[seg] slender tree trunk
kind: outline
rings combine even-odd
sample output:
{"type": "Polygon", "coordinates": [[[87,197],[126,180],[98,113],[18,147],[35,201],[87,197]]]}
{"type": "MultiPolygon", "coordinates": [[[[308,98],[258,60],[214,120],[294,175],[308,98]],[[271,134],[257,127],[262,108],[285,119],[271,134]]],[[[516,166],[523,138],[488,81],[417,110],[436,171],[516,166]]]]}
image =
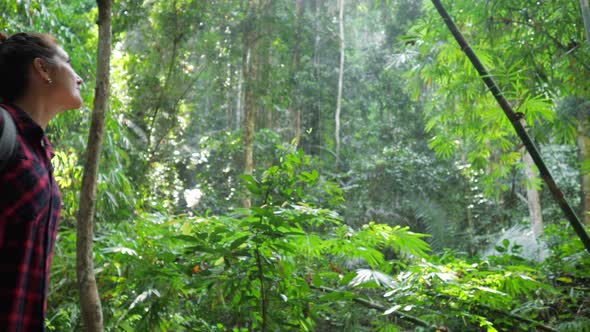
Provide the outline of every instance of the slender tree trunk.
{"type": "MultiPolygon", "coordinates": [[[[229,88],[225,89],[225,96],[224,95],[225,101],[226,112],[225,123],[225,129],[229,131],[232,129],[233,111],[232,107],[233,101],[232,91],[233,83],[233,64],[230,63],[227,67],[227,71],[226,76],[229,82],[229,88]]],[[[222,89],[224,84],[221,84],[222,89]]]]}
{"type": "Polygon", "coordinates": [[[256,47],[253,51],[252,56],[257,58],[254,63],[257,65],[256,90],[257,92],[256,96],[258,103],[257,125],[255,129],[260,128],[272,129],[274,127],[273,120],[273,114],[274,110],[271,102],[264,102],[271,99],[272,74],[272,45],[273,37],[271,36],[273,29],[273,25],[268,18],[272,16],[273,12],[273,7],[278,1],[263,0],[258,2],[254,24],[255,29],[256,47]]]}
{"type": "MultiPolygon", "coordinates": [[[[467,228],[466,233],[468,238],[467,241],[467,250],[470,255],[475,255],[477,249],[476,249],[474,244],[475,230],[475,224],[472,209],[473,196],[469,184],[466,184],[464,191],[464,201],[465,205],[464,216],[467,228]]],[[[461,157],[461,164],[465,166],[467,158],[466,152],[462,152],[461,157]]]]}
{"type": "MultiPolygon", "coordinates": [[[[322,101],[321,88],[317,88],[317,92],[314,96],[314,101],[308,115],[309,121],[309,129],[310,131],[308,144],[308,153],[314,155],[320,155],[322,151],[321,148],[321,129],[322,125],[321,121],[322,101]]],[[[321,21],[320,17],[321,13],[322,0],[314,0],[312,3],[314,7],[314,32],[315,34],[314,39],[313,58],[314,78],[318,83],[320,80],[320,67],[321,59],[320,55],[321,51],[320,45],[321,37],[320,29],[321,31],[321,21]]]]}
{"type": "MultiPolygon", "coordinates": [[[[151,122],[148,128],[148,157],[149,155],[151,160],[158,152],[162,137],[166,137],[167,133],[160,133],[159,138],[156,134],[157,121],[160,112],[165,106],[165,100],[169,92],[168,86],[173,79],[174,69],[177,63],[178,54],[178,50],[180,46],[182,32],[179,32],[177,0],[173,0],[174,16],[173,15],[174,23],[174,34],[171,36],[172,40],[171,55],[170,62],[167,69],[163,86],[161,86],[157,104],[151,115],[151,122]]],[[[166,58],[163,50],[161,53],[162,60],[166,58]]],[[[161,65],[164,66],[164,61],[161,65]]]]}
{"type": "Polygon", "coordinates": [[[381,17],[382,21],[385,31],[385,44],[387,49],[390,49],[394,44],[395,38],[390,27],[391,22],[389,10],[389,1],[380,1],[381,11],[381,17]]]}
{"type": "MultiPolygon", "coordinates": [[[[542,219],[540,198],[539,191],[535,183],[537,180],[537,169],[532,158],[526,149],[523,149],[523,160],[526,183],[527,199],[531,228],[535,237],[538,238],[543,235],[543,223],[542,219]]],[[[526,122],[522,118],[521,123],[524,128],[526,128],[526,122]]]]}
{"type": "Polygon", "coordinates": [[[587,41],[589,46],[590,46],[590,11],[588,3],[588,0],[580,0],[581,9],[585,28],[587,41]]]}
{"type": "MultiPolygon", "coordinates": [[[[254,163],[253,158],[254,147],[253,144],[256,119],[256,115],[258,108],[258,97],[255,91],[257,89],[258,63],[258,58],[255,53],[257,48],[257,41],[255,25],[258,18],[256,16],[256,8],[253,8],[251,16],[246,19],[247,21],[243,33],[243,53],[242,57],[243,61],[244,93],[244,104],[242,128],[243,160],[243,174],[249,175],[253,174],[254,163]]],[[[245,193],[241,203],[242,207],[251,207],[251,199],[249,193],[245,193]]],[[[257,6],[256,1],[250,5],[257,6]]]]}
{"type": "Polygon", "coordinates": [[[243,66],[245,65],[244,63],[240,69],[239,68],[238,75],[237,96],[236,100],[235,123],[235,130],[239,130],[242,122],[243,106],[243,71],[243,66]]]}
{"type": "Polygon", "coordinates": [[[338,0],[339,14],[339,27],[340,49],[340,61],[338,81],[337,103],[336,107],[335,122],[335,132],[336,152],[336,156],[338,160],[340,156],[340,123],[341,111],[342,89],[343,82],[344,60],[344,51],[345,47],[344,36],[344,23],[343,21],[344,17],[343,12],[344,4],[344,0],[338,0]]]}
{"type": "MultiPolygon", "coordinates": [[[[475,254],[477,250],[474,243],[475,243],[474,236],[475,238],[474,223],[474,219],[472,210],[469,203],[468,203],[465,209],[465,216],[467,223],[467,228],[468,226],[467,233],[469,238],[467,244],[467,249],[468,253],[472,256],[475,255],[475,254]]],[[[470,195],[469,188],[467,188],[466,191],[466,197],[471,198],[470,195]]]]}
{"type": "Polygon", "coordinates": [[[527,197],[531,227],[534,235],[537,239],[543,235],[543,223],[541,211],[541,207],[539,191],[536,186],[535,183],[537,176],[536,168],[530,155],[527,151],[523,151],[523,160],[525,169],[527,197]]]}
{"type": "MultiPolygon", "coordinates": [[[[590,130],[590,120],[586,119],[578,119],[578,132],[577,143],[579,151],[579,158],[580,162],[588,162],[590,159],[590,138],[587,134],[590,130]]],[[[583,169],[581,176],[581,203],[582,217],[585,224],[590,226],[590,170],[583,169]]],[[[582,112],[582,114],[587,114],[586,112],[582,112]]]]}
{"type": "MultiPolygon", "coordinates": [[[[271,95],[270,88],[272,84],[272,76],[270,75],[271,71],[272,51],[269,43],[268,49],[265,53],[263,58],[264,68],[262,81],[265,88],[264,92],[264,96],[267,98],[272,99],[271,95]]],[[[273,117],[274,115],[274,109],[271,102],[270,104],[262,103],[262,107],[265,112],[265,124],[264,128],[272,130],[274,127],[273,117]]]]}
{"type": "MultiPolygon", "coordinates": [[[[242,126],[243,160],[243,174],[249,175],[253,175],[253,152],[254,148],[253,145],[255,125],[255,115],[257,110],[254,89],[255,78],[252,76],[256,75],[256,65],[251,63],[253,60],[251,55],[252,47],[246,47],[245,56],[245,65],[248,69],[244,70],[245,90],[244,113],[242,126]]],[[[248,193],[242,200],[242,207],[251,207],[251,199],[248,193]]]]}
{"type": "Polygon", "coordinates": [[[99,41],[97,59],[97,69],[95,95],[93,109],[91,127],[89,133],[84,172],[80,197],[80,208],[78,217],[77,236],[77,264],[76,268],[80,299],[82,317],[86,332],[104,331],[101,303],[96,282],[94,271],[92,250],[93,246],[93,231],[96,202],[96,191],[98,167],[103,138],[106,111],[109,97],[110,79],[109,75],[112,39],[111,34],[112,6],[112,0],[97,0],[98,8],[99,41]]]}
{"type": "Polygon", "coordinates": [[[300,65],[301,39],[304,9],[303,0],[295,0],[295,9],[296,13],[294,46],[291,70],[291,77],[292,95],[289,107],[289,113],[291,117],[291,123],[293,132],[293,136],[292,140],[296,146],[298,145],[301,137],[301,115],[299,95],[299,85],[296,76],[299,70],[300,65]]]}

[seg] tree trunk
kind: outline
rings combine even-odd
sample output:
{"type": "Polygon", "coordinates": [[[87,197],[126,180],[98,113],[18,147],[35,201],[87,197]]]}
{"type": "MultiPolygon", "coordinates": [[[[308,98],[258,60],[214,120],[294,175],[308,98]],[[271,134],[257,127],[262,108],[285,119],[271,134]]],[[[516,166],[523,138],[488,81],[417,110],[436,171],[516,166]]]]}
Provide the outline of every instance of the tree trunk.
{"type": "Polygon", "coordinates": [[[580,0],[581,9],[586,33],[586,38],[589,45],[590,47],[590,11],[589,7],[588,2],[587,0],[580,0]]]}
{"type": "MultiPolygon", "coordinates": [[[[306,126],[309,131],[309,137],[305,143],[307,153],[313,155],[321,155],[321,119],[322,101],[321,88],[317,88],[317,93],[314,94],[314,99],[309,110],[304,118],[308,118],[309,119],[306,126]]],[[[321,34],[321,21],[320,17],[321,13],[322,0],[315,0],[312,2],[314,14],[314,30],[313,65],[313,77],[317,83],[320,81],[320,65],[321,59],[320,54],[321,50],[320,46],[321,34]]]]}
{"type": "MultiPolygon", "coordinates": [[[[472,256],[476,254],[477,249],[475,245],[475,225],[473,213],[472,209],[472,205],[474,198],[469,184],[467,184],[464,189],[464,204],[465,202],[464,216],[467,228],[466,233],[468,238],[467,241],[467,246],[466,251],[472,256]]],[[[461,164],[464,165],[466,164],[467,156],[466,152],[464,150],[461,154],[461,164]]]]}
{"type": "Polygon", "coordinates": [[[531,226],[534,235],[537,239],[543,235],[543,223],[541,211],[540,195],[535,183],[537,177],[536,174],[536,168],[532,159],[529,153],[525,151],[523,158],[525,166],[525,171],[527,182],[527,199],[528,203],[531,226]]]}
{"type": "MultiPolygon", "coordinates": [[[[261,88],[261,96],[264,96],[268,100],[272,99],[270,89],[272,83],[271,68],[272,51],[270,38],[265,38],[263,44],[257,48],[260,50],[260,61],[258,62],[260,65],[260,78],[257,85],[261,88]]],[[[260,127],[272,130],[273,128],[273,111],[272,102],[268,103],[258,103],[263,115],[263,125],[260,127]]],[[[261,27],[260,31],[272,31],[272,27],[265,24],[261,27]]],[[[270,15],[267,10],[264,15],[270,15]]],[[[270,9],[269,5],[266,9],[270,9]]]]}
{"type": "MultiPolygon", "coordinates": [[[[536,184],[538,171],[532,158],[526,149],[523,149],[523,160],[526,184],[527,198],[531,228],[535,237],[538,238],[543,235],[543,223],[542,219],[540,198],[539,191],[536,184]]],[[[521,121],[523,128],[526,128],[526,123],[523,118],[521,121]]]]}
{"type": "Polygon", "coordinates": [[[338,0],[339,14],[339,27],[340,49],[340,61],[338,81],[337,103],[336,107],[335,122],[335,130],[336,154],[337,160],[339,160],[340,154],[340,121],[341,111],[342,89],[343,80],[344,62],[344,26],[343,21],[344,17],[343,12],[344,4],[344,0],[338,0]]]}
{"type": "MultiPolygon", "coordinates": [[[[256,65],[252,63],[256,60],[253,60],[251,54],[252,47],[246,47],[244,58],[245,62],[244,66],[248,68],[244,70],[245,92],[244,113],[242,125],[243,157],[243,174],[249,175],[253,175],[253,145],[255,125],[255,116],[257,108],[253,86],[255,82],[256,69],[256,65]]],[[[242,200],[242,206],[247,208],[251,206],[250,194],[245,194],[242,200]]]]}
{"type": "Polygon", "coordinates": [[[277,3],[276,1],[260,0],[256,4],[252,4],[254,10],[253,25],[256,48],[252,49],[252,63],[256,64],[257,70],[255,89],[256,89],[257,109],[255,128],[257,130],[262,128],[273,129],[274,125],[273,121],[274,109],[272,106],[271,88],[272,84],[272,45],[273,41],[272,32],[274,28],[273,24],[269,18],[273,15],[273,6],[277,3]]]}
{"type": "MultiPolygon", "coordinates": [[[[232,108],[233,100],[233,94],[232,92],[234,84],[233,79],[234,81],[233,70],[233,63],[229,62],[227,68],[226,77],[229,82],[229,88],[225,88],[225,96],[224,94],[225,101],[224,105],[226,109],[225,126],[226,130],[230,131],[232,127],[233,113],[233,106],[232,108]]],[[[221,87],[224,88],[223,84],[222,82],[221,87]]]]}
{"type": "Polygon", "coordinates": [[[381,17],[384,29],[385,29],[385,45],[386,49],[390,49],[394,45],[395,41],[395,36],[390,26],[391,22],[389,8],[390,4],[389,1],[380,1],[381,11],[381,17]]]}
{"type": "MultiPolygon", "coordinates": [[[[257,2],[252,2],[251,5],[255,7],[251,9],[250,17],[246,18],[243,34],[243,51],[242,58],[243,62],[244,94],[244,102],[242,128],[243,160],[243,174],[252,175],[254,166],[253,155],[254,148],[253,144],[256,119],[256,115],[258,108],[258,96],[256,92],[257,87],[258,65],[258,57],[256,56],[257,44],[256,28],[257,20],[257,2]]],[[[242,207],[251,207],[251,199],[249,193],[245,192],[241,202],[242,207]]]]}
{"type": "MultiPolygon", "coordinates": [[[[589,162],[590,158],[590,138],[587,133],[590,131],[590,120],[580,118],[578,121],[578,125],[577,132],[578,130],[577,142],[579,153],[579,158],[580,162],[589,162]]],[[[583,167],[581,177],[581,203],[582,217],[585,224],[590,226],[590,170],[583,167]]],[[[585,111],[581,114],[587,114],[585,111]]]]}
{"type": "Polygon", "coordinates": [[[299,145],[301,134],[301,115],[299,95],[300,94],[298,82],[296,76],[299,70],[301,54],[301,39],[304,9],[303,0],[295,0],[295,9],[296,15],[295,24],[294,45],[290,76],[291,76],[292,95],[288,111],[291,118],[291,124],[293,132],[292,142],[294,142],[295,146],[299,145]]]}
{"type": "Polygon", "coordinates": [[[239,130],[242,122],[243,106],[243,66],[245,65],[244,63],[240,69],[239,69],[237,74],[238,78],[237,91],[236,105],[235,118],[235,130],[239,130]]]}
{"type": "Polygon", "coordinates": [[[531,228],[535,237],[538,238],[543,235],[543,223],[542,219],[540,198],[539,191],[535,183],[537,179],[537,173],[535,165],[529,153],[525,150],[523,153],[523,158],[526,182],[527,198],[530,220],[531,224],[531,228]]]}
{"type": "MultiPolygon", "coordinates": [[[[322,106],[322,87],[319,86],[308,96],[309,100],[304,108],[300,103],[301,137],[301,146],[305,153],[314,156],[321,156],[322,150],[322,106]]],[[[325,1],[319,0],[309,0],[309,11],[312,15],[313,29],[312,76],[311,80],[317,83],[322,81],[321,54],[321,39],[323,35],[322,30],[322,7],[325,1]]]]}
{"type": "MultiPolygon", "coordinates": [[[[170,63],[168,64],[163,85],[158,87],[160,92],[157,103],[151,115],[151,122],[148,128],[148,156],[150,156],[150,163],[153,159],[152,158],[157,155],[161,142],[165,138],[169,132],[169,128],[163,132],[157,122],[160,112],[166,111],[166,100],[169,96],[169,87],[174,77],[173,77],[178,58],[178,50],[180,46],[180,35],[178,23],[178,12],[177,1],[173,0],[173,6],[174,32],[171,37],[172,41],[170,63]],[[156,135],[160,130],[160,136],[156,135]]],[[[165,51],[162,49],[160,53],[162,60],[162,65],[164,68],[165,58],[165,51]]]]}
{"type": "Polygon", "coordinates": [[[93,246],[93,231],[96,202],[96,193],[98,166],[103,137],[107,104],[109,96],[110,82],[109,74],[112,38],[111,34],[112,0],[97,0],[98,8],[99,41],[97,59],[97,67],[96,84],[91,126],[89,133],[84,172],[80,197],[80,208],[78,217],[77,236],[77,265],[76,269],[80,298],[81,310],[83,322],[86,331],[93,332],[104,330],[101,303],[98,292],[94,271],[92,250],[93,246]]]}

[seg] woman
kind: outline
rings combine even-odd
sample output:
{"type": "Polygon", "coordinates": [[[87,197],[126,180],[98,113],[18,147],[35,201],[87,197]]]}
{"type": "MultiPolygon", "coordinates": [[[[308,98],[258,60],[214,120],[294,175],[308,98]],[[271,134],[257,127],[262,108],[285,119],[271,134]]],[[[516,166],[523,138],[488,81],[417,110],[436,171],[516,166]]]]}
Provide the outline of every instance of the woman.
{"type": "Polygon", "coordinates": [[[0,171],[0,274],[2,278],[0,285],[0,331],[43,331],[49,279],[49,269],[53,250],[61,204],[59,189],[56,185],[51,164],[52,149],[45,132],[47,125],[54,116],[64,111],[81,107],[82,101],[80,90],[82,80],[71,67],[69,55],[57,44],[56,38],[46,34],[20,33],[9,36],[0,32],[0,107],[7,110],[17,129],[15,153],[0,171]]]}

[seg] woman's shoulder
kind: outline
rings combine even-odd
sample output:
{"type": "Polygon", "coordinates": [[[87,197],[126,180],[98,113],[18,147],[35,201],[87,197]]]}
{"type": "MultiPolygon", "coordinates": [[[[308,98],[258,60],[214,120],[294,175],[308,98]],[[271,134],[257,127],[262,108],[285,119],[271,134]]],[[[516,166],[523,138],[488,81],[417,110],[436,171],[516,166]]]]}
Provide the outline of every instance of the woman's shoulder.
{"type": "Polygon", "coordinates": [[[8,112],[4,106],[0,104],[0,171],[5,167],[8,162],[14,158],[17,148],[17,129],[11,114],[8,112]]]}

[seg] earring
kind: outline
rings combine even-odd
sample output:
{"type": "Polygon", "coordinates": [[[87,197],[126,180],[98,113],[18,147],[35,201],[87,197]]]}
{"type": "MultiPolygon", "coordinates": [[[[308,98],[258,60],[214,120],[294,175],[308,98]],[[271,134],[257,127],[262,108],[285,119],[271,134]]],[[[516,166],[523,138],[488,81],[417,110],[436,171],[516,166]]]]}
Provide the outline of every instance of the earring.
{"type": "Polygon", "coordinates": [[[51,78],[47,78],[47,80],[46,80],[48,84],[52,84],[53,82],[51,78]]]}

